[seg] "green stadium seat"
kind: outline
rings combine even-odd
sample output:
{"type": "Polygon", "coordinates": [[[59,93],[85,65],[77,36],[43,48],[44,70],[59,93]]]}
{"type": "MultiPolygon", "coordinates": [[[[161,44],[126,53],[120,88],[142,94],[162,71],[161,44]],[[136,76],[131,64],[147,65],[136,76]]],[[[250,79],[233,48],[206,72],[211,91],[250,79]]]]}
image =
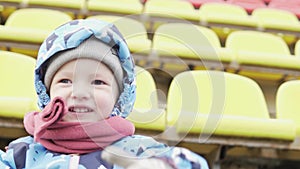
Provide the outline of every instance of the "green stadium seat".
{"type": "Polygon", "coordinates": [[[174,127],[177,133],[182,135],[191,134],[202,134],[216,136],[235,138],[273,139],[278,140],[285,140],[294,141],[296,134],[296,127],[292,120],[270,119],[265,99],[261,89],[255,81],[249,78],[235,74],[219,71],[214,71],[196,70],[183,72],[175,76],[170,86],[167,101],[167,122],[169,127],[174,127]]]}
{"type": "Polygon", "coordinates": [[[158,102],[158,95],[156,85],[154,80],[151,74],[145,69],[141,67],[137,66],[135,72],[136,70],[136,83],[137,87],[136,94],[136,102],[135,102],[133,110],[128,117],[129,120],[133,122],[138,129],[153,130],[157,130],[162,131],[165,129],[166,125],[166,120],[165,109],[159,107],[158,102]]]}
{"type": "Polygon", "coordinates": [[[8,18],[4,25],[0,25],[0,46],[5,47],[9,50],[25,54],[36,57],[38,49],[42,42],[48,35],[50,32],[60,25],[68,21],[72,20],[71,16],[63,12],[55,10],[34,8],[26,8],[22,9],[19,9],[13,12],[8,18]]]}
{"type": "Polygon", "coordinates": [[[277,91],[276,98],[276,111],[277,119],[286,119],[293,120],[295,123],[297,127],[297,136],[300,136],[300,111],[299,113],[300,107],[299,100],[296,98],[299,98],[300,94],[300,80],[290,80],[292,81],[287,81],[281,84],[278,89],[277,91]]]}
{"type": "Polygon", "coordinates": [[[0,76],[1,80],[0,87],[0,116],[8,118],[17,118],[22,119],[25,113],[32,111],[38,111],[39,109],[37,106],[37,97],[34,86],[34,72],[36,60],[29,56],[17,53],[6,51],[0,51],[0,76]]]}
{"type": "Polygon", "coordinates": [[[191,24],[185,23],[166,23],[158,27],[154,34],[152,42],[153,43],[152,50],[152,56],[150,57],[155,57],[155,55],[166,64],[174,63],[178,62],[182,64],[189,65],[209,67],[210,62],[211,63],[218,68],[224,69],[223,64],[230,63],[232,60],[232,53],[228,50],[221,47],[220,41],[218,37],[215,32],[208,28],[191,24]],[[162,60],[166,59],[166,61],[162,60]]]}
{"type": "Polygon", "coordinates": [[[256,78],[268,78],[272,80],[278,80],[282,79],[285,75],[291,75],[297,77],[299,76],[300,64],[300,58],[293,55],[291,55],[289,48],[285,41],[281,37],[274,35],[270,33],[255,31],[237,31],[230,33],[226,41],[225,47],[232,50],[236,56],[236,61],[238,65],[238,73],[256,78]]]}

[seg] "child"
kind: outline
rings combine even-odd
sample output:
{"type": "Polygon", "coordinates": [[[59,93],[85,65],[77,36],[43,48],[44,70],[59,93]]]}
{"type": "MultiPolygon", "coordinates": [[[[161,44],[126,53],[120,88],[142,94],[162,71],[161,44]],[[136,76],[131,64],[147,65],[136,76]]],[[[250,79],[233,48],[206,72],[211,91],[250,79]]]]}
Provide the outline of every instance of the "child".
{"type": "Polygon", "coordinates": [[[186,149],[177,147],[169,147],[146,136],[134,135],[134,125],[125,119],[132,110],[135,98],[135,84],[134,63],[126,43],[116,27],[112,24],[97,20],[88,19],[86,20],[73,20],[59,27],[44,41],[39,50],[35,72],[35,85],[38,96],[38,103],[42,112],[31,112],[25,115],[24,120],[25,129],[31,136],[20,138],[10,143],[5,153],[0,151],[0,168],[34,169],[39,168],[81,168],[136,168],[195,168],[208,169],[207,163],[202,157],[186,149]]]}

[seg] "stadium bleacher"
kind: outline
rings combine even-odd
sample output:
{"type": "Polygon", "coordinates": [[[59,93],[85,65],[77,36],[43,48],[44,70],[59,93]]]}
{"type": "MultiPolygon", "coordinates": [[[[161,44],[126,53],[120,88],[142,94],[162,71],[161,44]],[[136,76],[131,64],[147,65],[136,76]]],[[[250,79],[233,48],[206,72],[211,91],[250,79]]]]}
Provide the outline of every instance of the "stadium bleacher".
{"type": "Polygon", "coordinates": [[[37,51],[43,40],[47,37],[50,32],[58,26],[68,21],[72,20],[72,17],[66,13],[56,10],[37,8],[24,8],[15,11],[7,18],[5,24],[0,26],[0,46],[7,49],[7,50],[21,53],[32,56],[37,56],[37,51]]]}
{"type": "Polygon", "coordinates": [[[7,75],[6,71],[13,72],[10,62],[18,62],[18,78],[23,77],[22,84],[14,82],[0,83],[0,140],[13,139],[26,135],[22,123],[22,117],[28,110],[37,110],[32,81],[34,63],[39,45],[52,29],[69,20],[80,18],[94,18],[113,22],[123,34],[136,61],[137,86],[137,100],[132,113],[128,118],[136,125],[138,134],[150,135],[165,143],[186,147],[206,157],[212,168],[233,168],[237,166],[241,168],[285,168],[291,164],[300,165],[300,131],[297,99],[300,87],[300,25],[299,0],[287,1],[281,0],[142,0],[112,0],[108,1],[90,0],[57,0],[53,1],[33,0],[0,0],[1,12],[0,39],[0,78],[12,80],[13,73],[7,75]],[[20,69],[23,65],[18,57],[29,63],[28,68],[20,69]],[[19,92],[9,90],[13,85],[23,85],[17,88],[19,92]],[[19,96],[15,93],[24,93],[19,96]]]}

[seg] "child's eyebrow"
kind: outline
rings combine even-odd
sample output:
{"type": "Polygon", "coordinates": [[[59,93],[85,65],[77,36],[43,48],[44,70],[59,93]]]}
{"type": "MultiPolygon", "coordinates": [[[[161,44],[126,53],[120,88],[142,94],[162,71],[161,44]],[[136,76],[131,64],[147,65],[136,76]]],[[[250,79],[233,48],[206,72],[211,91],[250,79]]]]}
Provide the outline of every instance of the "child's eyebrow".
{"type": "Polygon", "coordinates": [[[59,75],[68,76],[72,76],[76,73],[72,71],[61,71],[57,73],[61,74],[59,75]]]}

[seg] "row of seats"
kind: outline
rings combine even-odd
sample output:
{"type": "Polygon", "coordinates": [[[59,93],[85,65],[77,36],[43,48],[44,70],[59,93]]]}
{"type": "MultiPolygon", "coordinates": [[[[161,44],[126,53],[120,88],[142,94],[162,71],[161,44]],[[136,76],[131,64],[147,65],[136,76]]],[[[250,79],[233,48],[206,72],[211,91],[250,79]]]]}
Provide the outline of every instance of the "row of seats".
{"type": "MultiPolygon", "coordinates": [[[[149,30],[155,30],[157,23],[164,22],[190,22],[204,26],[211,27],[218,27],[223,31],[218,31],[218,33],[223,39],[231,31],[237,29],[253,29],[263,31],[267,31],[284,34],[290,34],[297,37],[299,36],[300,24],[297,15],[289,11],[272,8],[260,8],[254,9],[250,16],[248,15],[247,10],[240,6],[224,1],[229,3],[223,3],[209,2],[202,4],[200,10],[195,10],[192,4],[186,1],[180,0],[165,1],[157,0],[150,0],[145,3],[145,5],[142,5],[139,0],[127,0],[120,5],[115,4],[121,3],[120,0],[105,1],[93,0],[87,1],[88,5],[84,5],[85,1],[84,0],[80,1],[79,0],[69,4],[72,11],[76,16],[85,17],[97,14],[109,14],[122,16],[129,15],[145,23],[147,23],[149,30]],[[78,11],[74,13],[74,3],[78,3],[78,11]],[[83,16],[78,13],[85,11],[83,16]],[[88,6],[88,9],[81,9],[85,6],[88,6]]],[[[47,3],[52,9],[56,7],[62,7],[67,4],[68,1],[54,1],[50,3],[44,1],[36,0],[26,0],[20,4],[27,3],[27,7],[38,7],[47,8],[47,3]],[[40,5],[35,5],[40,3],[40,5]]],[[[55,8],[65,12],[66,12],[67,5],[65,8],[55,8]]],[[[0,1],[0,5],[8,1],[11,2],[12,0],[4,0],[1,4],[1,0],[0,1]]],[[[289,43],[293,43],[294,39],[288,41],[289,43]]]]}
{"type": "MultiPolygon", "coordinates": [[[[158,104],[158,96],[156,84],[151,74],[144,68],[136,67],[137,85],[137,96],[133,111],[128,118],[134,123],[138,129],[166,131],[171,127],[175,129],[176,133],[202,133],[223,136],[228,136],[252,138],[262,138],[293,141],[300,133],[300,117],[297,113],[299,107],[295,99],[300,90],[300,80],[288,81],[280,86],[277,93],[277,118],[273,119],[270,118],[263,94],[258,84],[252,79],[239,75],[221,71],[216,71],[198,70],[182,72],[174,77],[170,86],[167,98],[167,104],[166,108],[161,108],[158,104]]],[[[0,90],[0,116],[8,118],[17,118],[22,119],[25,113],[31,111],[38,111],[36,104],[36,95],[34,90],[33,75],[35,63],[35,59],[26,55],[5,51],[0,51],[0,76],[2,80],[0,90]]]]}
{"type": "MultiPolygon", "coordinates": [[[[139,16],[129,16],[134,17],[142,22],[144,22],[148,31],[154,31],[157,26],[162,20],[164,18],[164,22],[169,22],[176,18],[176,22],[191,22],[205,26],[213,28],[217,26],[221,30],[216,31],[222,40],[227,37],[228,33],[236,29],[253,29],[261,31],[267,31],[284,34],[288,34],[287,42],[290,44],[294,42],[296,37],[298,37],[298,33],[300,29],[300,23],[295,15],[286,11],[278,10],[274,9],[262,8],[255,10],[251,16],[248,16],[247,12],[239,6],[227,4],[215,3],[207,3],[202,6],[200,12],[196,12],[195,10],[191,10],[192,7],[184,1],[178,1],[177,4],[172,2],[171,6],[166,4],[170,1],[159,1],[153,0],[151,7],[145,9],[143,16],[139,15],[141,13],[131,13],[139,16]],[[180,6],[180,10],[172,10],[179,8],[180,6]]],[[[111,14],[110,12],[105,14],[111,14]]]]}
{"type": "Polygon", "coordinates": [[[191,133],[198,134],[208,134],[220,136],[254,138],[286,140],[294,140],[300,133],[300,117],[297,112],[299,107],[295,98],[299,95],[300,87],[300,80],[289,81],[282,84],[277,91],[277,118],[270,118],[265,99],[262,91],[258,84],[253,80],[247,77],[220,71],[214,71],[198,70],[182,72],[174,77],[169,87],[169,91],[167,97],[167,104],[166,109],[160,109],[157,104],[157,89],[151,74],[144,69],[138,67],[137,72],[137,102],[135,103],[133,112],[130,114],[129,119],[134,122],[138,129],[153,130],[158,130],[168,132],[173,132],[170,128],[174,128],[177,134],[183,134],[191,133]],[[145,85],[145,81],[150,82],[145,85]]]}
{"type": "MultiPolygon", "coordinates": [[[[230,31],[245,29],[252,30],[267,31],[275,33],[286,34],[292,37],[299,37],[300,24],[296,15],[288,11],[270,8],[256,8],[250,16],[245,9],[237,5],[221,3],[204,3],[199,10],[193,10],[192,6],[184,1],[170,1],[161,1],[153,0],[146,3],[143,15],[154,25],[152,29],[155,30],[157,23],[166,22],[188,22],[216,29],[219,36],[224,40],[230,31]]],[[[288,43],[293,43],[294,39],[287,40],[288,43]]]]}
{"type": "Polygon", "coordinates": [[[285,10],[294,13],[299,18],[300,18],[300,14],[298,10],[300,2],[299,0],[291,1],[290,0],[287,4],[286,0],[185,0],[193,4],[194,8],[199,9],[201,6],[203,4],[212,2],[225,3],[237,5],[243,7],[249,14],[253,12],[252,11],[258,8],[271,8],[285,10]]]}
{"type": "MultiPolygon", "coordinates": [[[[131,51],[140,65],[144,65],[138,61],[159,62],[159,66],[165,66],[177,64],[183,65],[184,69],[197,67],[198,66],[208,69],[219,69],[232,71],[238,73],[249,72],[254,72],[254,76],[262,76],[265,72],[266,76],[279,79],[286,77],[298,78],[300,66],[300,39],[296,44],[294,49],[291,53],[289,46],[281,37],[265,32],[241,30],[231,32],[226,39],[225,45],[222,47],[220,39],[215,31],[206,27],[194,25],[189,23],[166,23],[159,26],[154,33],[152,39],[148,39],[148,32],[142,23],[129,17],[121,17],[105,15],[96,15],[88,17],[113,22],[120,30],[127,42],[131,51]]],[[[34,9],[29,8],[18,10],[11,14],[4,25],[0,25],[0,45],[7,50],[21,53],[35,57],[41,43],[49,33],[56,27],[72,19],[69,15],[59,11],[44,9],[34,9]],[[47,20],[46,24],[39,24],[43,22],[47,20]],[[34,21],[31,24],[30,20],[34,21]]]]}
{"type": "MultiPolygon", "coordinates": [[[[58,1],[54,1],[46,2],[42,0],[0,0],[0,4],[5,5],[13,5],[17,7],[41,7],[58,8],[62,8],[69,9],[76,13],[85,13],[88,11],[97,11],[121,13],[126,14],[141,13],[144,9],[145,6],[151,6],[152,0],[126,0],[126,4],[121,0],[112,0],[108,2],[96,0],[78,0],[74,1],[70,0],[58,1]]],[[[231,4],[243,7],[250,14],[254,9],[259,8],[265,8],[267,7],[276,9],[280,9],[292,12],[299,17],[300,15],[297,9],[299,6],[299,0],[295,0],[288,3],[284,0],[182,0],[191,4],[195,9],[199,9],[203,4],[212,2],[223,3],[231,4]]],[[[168,1],[168,4],[177,3],[178,0],[168,1]]]]}

